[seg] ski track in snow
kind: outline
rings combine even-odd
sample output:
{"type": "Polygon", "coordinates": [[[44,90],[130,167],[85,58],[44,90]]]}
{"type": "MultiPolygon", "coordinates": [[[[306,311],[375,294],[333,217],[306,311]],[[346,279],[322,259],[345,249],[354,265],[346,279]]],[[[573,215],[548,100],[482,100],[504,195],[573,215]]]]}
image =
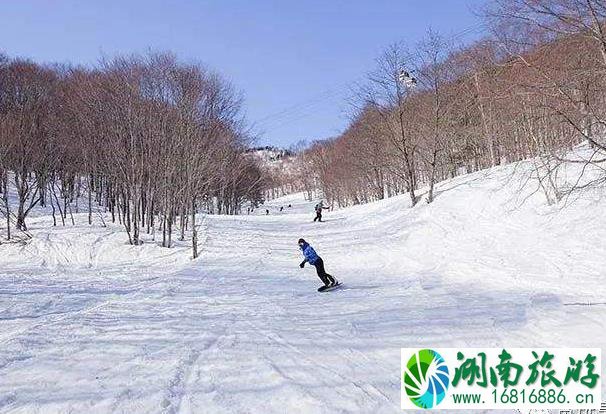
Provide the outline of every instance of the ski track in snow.
{"type": "Polygon", "coordinates": [[[85,214],[76,214],[77,226],[49,228],[49,218],[41,214],[30,221],[34,240],[26,246],[2,245],[0,253],[0,413],[133,412],[168,413],[400,413],[399,351],[400,347],[503,346],[604,346],[606,313],[603,270],[606,263],[604,202],[592,200],[563,211],[550,211],[538,202],[509,210],[503,207],[512,196],[499,182],[507,178],[497,170],[490,179],[479,173],[440,184],[436,203],[408,208],[405,196],[324,214],[326,223],[312,223],[312,205],[299,194],[268,202],[272,214],[229,217],[204,217],[201,228],[202,256],[191,262],[187,243],[177,241],[175,249],[162,249],[148,238],[142,247],[127,246],[120,226],[87,226],[85,214]],[[330,293],[316,293],[319,282],[312,266],[299,270],[300,254],[295,243],[299,237],[307,238],[325,260],[327,269],[345,285],[330,293]]]}

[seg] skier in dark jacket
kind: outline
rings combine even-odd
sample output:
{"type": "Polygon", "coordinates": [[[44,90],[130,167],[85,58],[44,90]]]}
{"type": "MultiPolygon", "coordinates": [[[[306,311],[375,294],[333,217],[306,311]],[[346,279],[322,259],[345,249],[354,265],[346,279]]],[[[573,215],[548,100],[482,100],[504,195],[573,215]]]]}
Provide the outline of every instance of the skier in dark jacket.
{"type": "Polygon", "coordinates": [[[322,222],[322,210],[325,209],[329,209],[329,207],[324,207],[322,199],[315,207],[316,216],[313,221],[315,222],[316,221],[322,222]]]}
{"type": "Polygon", "coordinates": [[[301,262],[300,267],[304,268],[305,263],[307,262],[314,266],[315,266],[318,276],[322,281],[326,287],[330,287],[336,285],[337,283],[336,279],[325,271],[324,264],[322,258],[318,256],[314,249],[302,238],[298,240],[298,244],[303,254],[305,259],[301,262]]]}

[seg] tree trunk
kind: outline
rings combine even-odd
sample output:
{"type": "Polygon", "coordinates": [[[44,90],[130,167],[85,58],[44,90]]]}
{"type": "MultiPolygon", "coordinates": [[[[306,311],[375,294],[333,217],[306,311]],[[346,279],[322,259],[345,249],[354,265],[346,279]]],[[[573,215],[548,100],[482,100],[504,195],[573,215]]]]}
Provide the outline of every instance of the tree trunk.
{"type": "Polygon", "coordinates": [[[194,260],[198,257],[198,236],[196,226],[196,207],[195,198],[192,199],[191,211],[191,215],[192,237],[192,254],[194,260]]]}
{"type": "Polygon", "coordinates": [[[3,197],[5,205],[6,220],[7,228],[7,239],[9,240],[11,239],[10,218],[10,210],[8,198],[8,171],[4,169],[3,176],[3,184],[3,197]]]}

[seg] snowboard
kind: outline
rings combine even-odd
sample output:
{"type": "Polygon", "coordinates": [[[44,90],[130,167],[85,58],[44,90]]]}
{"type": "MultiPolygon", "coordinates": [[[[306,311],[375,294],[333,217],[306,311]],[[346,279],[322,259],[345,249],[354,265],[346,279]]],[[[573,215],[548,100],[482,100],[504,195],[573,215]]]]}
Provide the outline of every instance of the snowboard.
{"type": "Polygon", "coordinates": [[[322,286],[317,289],[319,293],[320,292],[324,292],[333,290],[341,286],[341,282],[337,282],[337,284],[333,286],[328,287],[326,286],[322,286]]]}

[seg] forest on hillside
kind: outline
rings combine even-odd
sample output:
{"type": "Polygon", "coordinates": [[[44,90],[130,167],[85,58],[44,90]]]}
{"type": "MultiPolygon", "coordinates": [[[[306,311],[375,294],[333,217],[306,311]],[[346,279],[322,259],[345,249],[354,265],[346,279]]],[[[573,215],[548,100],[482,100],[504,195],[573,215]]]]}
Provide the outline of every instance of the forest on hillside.
{"type": "Polygon", "coordinates": [[[245,154],[249,138],[242,115],[242,100],[233,87],[219,75],[198,65],[180,63],[172,54],[151,53],[141,56],[118,57],[91,68],[42,65],[26,60],[0,56],[0,184],[6,238],[11,240],[11,229],[27,233],[27,216],[36,205],[51,207],[54,224],[73,221],[73,210],[77,209],[79,197],[84,199],[90,225],[97,206],[109,213],[112,221],[122,223],[131,244],[140,245],[142,231],[153,232],[156,226],[161,233],[163,247],[171,247],[174,227],[178,227],[183,240],[186,229],[191,229],[193,256],[197,256],[196,212],[200,211],[223,214],[237,214],[244,200],[257,201],[261,194],[261,172],[257,163],[245,154]],[[9,180],[16,191],[15,202],[9,196],[9,180]]]}
{"type": "MultiPolygon", "coordinates": [[[[316,142],[308,149],[300,153],[301,169],[313,174],[300,174],[285,178],[286,185],[296,184],[309,192],[319,187],[330,203],[343,206],[368,202],[408,192],[413,206],[420,200],[419,191],[423,186],[428,203],[434,201],[434,184],[449,177],[533,157],[536,167],[532,177],[549,203],[556,203],[579,186],[562,186],[557,179],[559,167],[571,163],[585,163],[603,169],[606,146],[606,2],[591,0],[499,0],[491,3],[482,13],[486,23],[487,35],[479,41],[463,46],[454,45],[452,40],[430,30],[422,42],[413,46],[402,43],[391,44],[377,59],[376,67],[354,91],[354,116],[347,129],[335,138],[316,142]],[[570,150],[580,143],[588,143],[594,154],[586,160],[569,159],[570,150]]],[[[584,185],[598,185],[606,182],[606,173],[600,178],[584,185]]]]}

